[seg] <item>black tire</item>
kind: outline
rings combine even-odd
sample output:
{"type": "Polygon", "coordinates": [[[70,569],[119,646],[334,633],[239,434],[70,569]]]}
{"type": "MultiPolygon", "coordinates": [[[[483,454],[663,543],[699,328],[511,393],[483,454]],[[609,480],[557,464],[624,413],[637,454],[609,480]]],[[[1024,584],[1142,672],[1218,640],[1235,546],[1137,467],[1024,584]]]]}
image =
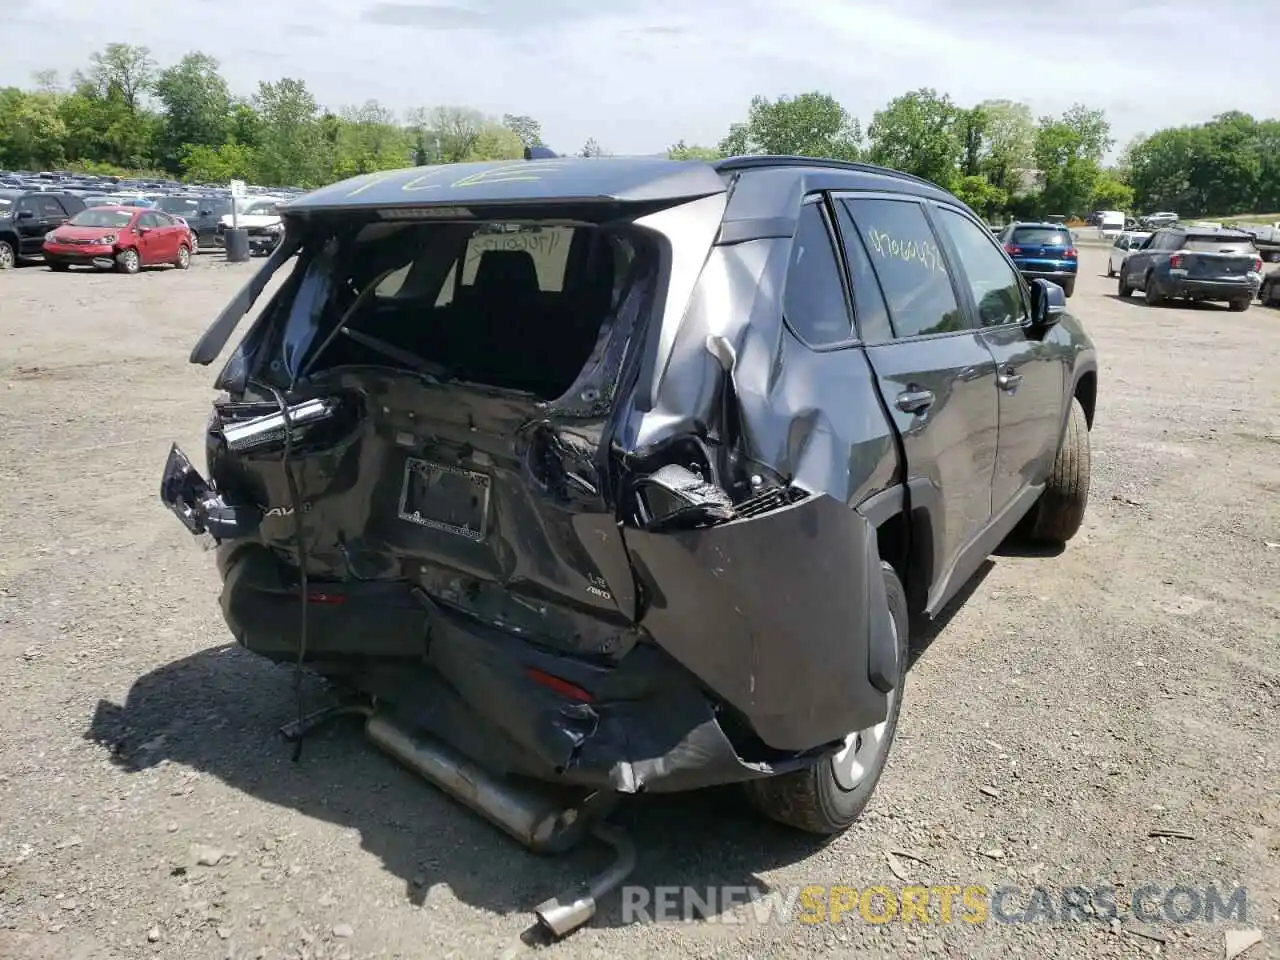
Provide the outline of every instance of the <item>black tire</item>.
{"type": "Polygon", "coordinates": [[[67,272],[69,269],[69,263],[49,262],[47,265],[50,271],[57,272],[67,272]]]}
{"type": "Polygon", "coordinates": [[[1243,312],[1249,309],[1252,302],[1252,298],[1238,298],[1229,302],[1229,309],[1233,312],[1243,312]]]}
{"type": "Polygon", "coordinates": [[[1122,267],[1119,274],[1118,287],[1118,297],[1125,298],[1131,297],[1134,291],[1129,285],[1126,273],[1122,267]]]}
{"type": "Polygon", "coordinates": [[[1060,286],[1063,290],[1065,298],[1069,298],[1073,295],[1075,287],[1075,280],[1064,281],[1060,286]]]}
{"type": "Polygon", "coordinates": [[[1111,260],[1109,256],[1106,276],[1109,278],[1113,278],[1116,276],[1116,272],[1112,266],[1111,260]]]}
{"type": "Polygon", "coordinates": [[[1065,544],[1078,532],[1085,514],[1090,489],[1091,459],[1089,428],[1083,409],[1078,400],[1073,398],[1065,431],[1045,488],[1029,516],[1029,530],[1032,539],[1046,543],[1065,544]]]}
{"type": "Polygon", "coordinates": [[[874,792],[891,750],[901,707],[909,650],[908,606],[904,589],[892,567],[882,561],[881,573],[897,632],[899,670],[878,752],[854,787],[846,790],[836,779],[833,756],[824,757],[811,767],[774,777],[747,782],[744,786],[749,800],[758,811],[773,820],[802,831],[822,835],[835,835],[847,829],[861,814],[874,792]]]}
{"type": "Polygon", "coordinates": [[[1160,306],[1165,302],[1165,298],[1154,288],[1154,279],[1148,273],[1144,285],[1144,296],[1147,305],[1153,307],[1160,306]]]}
{"type": "Polygon", "coordinates": [[[116,257],[116,271],[126,274],[136,274],[140,271],[141,267],[140,257],[136,250],[131,248],[123,251],[116,257]]]}
{"type": "Polygon", "coordinates": [[[11,269],[17,265],[17,258],[16,251],[13,245],[6,241],[0,239],[0,270],[6,270],[11,269]]]}

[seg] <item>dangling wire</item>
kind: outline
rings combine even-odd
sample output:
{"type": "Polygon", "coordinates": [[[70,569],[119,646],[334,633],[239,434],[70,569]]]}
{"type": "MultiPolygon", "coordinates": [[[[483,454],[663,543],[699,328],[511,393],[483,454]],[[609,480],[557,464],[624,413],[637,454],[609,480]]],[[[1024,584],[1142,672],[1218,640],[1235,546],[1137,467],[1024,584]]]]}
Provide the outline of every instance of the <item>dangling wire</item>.
{"type": "Polygon", "coordinates": [[[287,403],[279,390],[269,383],[257,384],[270,392],[276,402],[284,422],[285,442],[282,464],[290,497],[294,520],[295,539],[298,553],[300,604],[299,646],[294,673],[294,690],[298,722],[298,728],[292,760],[297,763],[300,759],[305,731],[305,710],[303,686],[303,666],[307,650],[309,593],[307,569],[308,565],[301,499],[292,467],[293,439],[292,422],[287,403]]]}

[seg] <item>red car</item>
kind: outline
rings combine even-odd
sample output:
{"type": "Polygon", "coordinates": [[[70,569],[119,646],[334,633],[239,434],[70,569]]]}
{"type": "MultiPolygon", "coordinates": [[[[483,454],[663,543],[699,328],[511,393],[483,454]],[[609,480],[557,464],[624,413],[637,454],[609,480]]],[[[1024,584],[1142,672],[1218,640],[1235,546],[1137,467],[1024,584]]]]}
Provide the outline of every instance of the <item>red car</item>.
{"type": "Polygon", "coordinates": [[[43,255],[51,271],[64,271],[73,265],[87,265],[131,274],[136,273],[144,266],[171,264],[183,269],[190,267],[193,238],[187,225],[158,210],[121,206],[103,206],[86,209],[46,235],[43,244],[43,255]]]}

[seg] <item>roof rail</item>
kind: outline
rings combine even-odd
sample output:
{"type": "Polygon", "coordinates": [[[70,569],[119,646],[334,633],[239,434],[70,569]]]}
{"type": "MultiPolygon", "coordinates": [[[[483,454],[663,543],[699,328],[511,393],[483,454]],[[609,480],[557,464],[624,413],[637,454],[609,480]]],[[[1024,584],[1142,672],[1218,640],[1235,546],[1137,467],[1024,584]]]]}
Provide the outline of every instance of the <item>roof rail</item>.
{"type": "Polygon", "coordinates": [[[739,170],[791,166],[801,166],[839,169],[888,176],[929,186],[941,190],[937,184],[920,177],[894,169],[866,162],[829,159],[816,157],[781,155],[747,155],[727,158],[713,163],[713,167],[720,172],[739,170]]]}

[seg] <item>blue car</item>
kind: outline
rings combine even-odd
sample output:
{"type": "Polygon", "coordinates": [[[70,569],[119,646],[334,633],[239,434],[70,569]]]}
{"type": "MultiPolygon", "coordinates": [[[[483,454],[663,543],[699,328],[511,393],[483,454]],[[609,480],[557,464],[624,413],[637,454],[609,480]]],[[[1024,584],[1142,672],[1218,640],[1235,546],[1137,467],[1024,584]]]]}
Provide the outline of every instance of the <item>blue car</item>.
{"type": "Polygon", "coordinates": [[[1000,234],[1000,240],[1022,274],[1029,279],[1043,278],[1061,286],[1066,297],[1073,295],[1078,267],[1078,256],[1070,229],[1064,225],[1055,223],[1012,223],[1000,234]]]}

